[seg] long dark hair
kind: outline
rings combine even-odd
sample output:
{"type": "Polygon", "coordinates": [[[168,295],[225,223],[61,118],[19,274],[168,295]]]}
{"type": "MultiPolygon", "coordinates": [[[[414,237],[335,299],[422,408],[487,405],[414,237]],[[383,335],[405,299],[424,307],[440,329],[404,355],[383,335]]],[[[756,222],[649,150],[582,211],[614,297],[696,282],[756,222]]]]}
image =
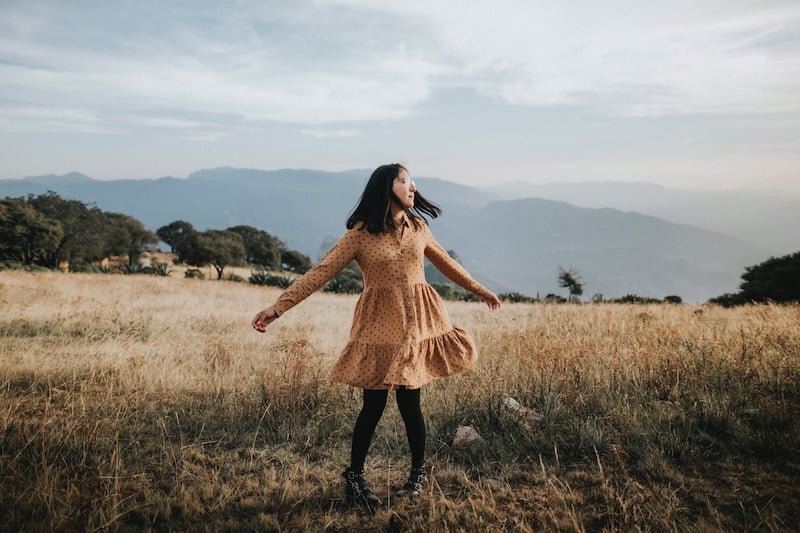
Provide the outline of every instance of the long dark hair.
{"type": "MultiPolygon", "coordinates": [[[[409,171],[400,163],[394,163],[380,166],[373,171],[357,204],[348,217],[346,227],[350,230],[360,222],[372,234],[387,232],[395,227],[391,211],[391,203],[393,199],[398,205],[400,202],[392,191],[394,179],[398,176],[401,170],[409,171]]],[[[420,220],[427,222],[425,215],[436,219],[441,213],[441,209],[438,205],[427,200],[417,191],[414,195],[414,207],[405,210],[415,228],[419,228],[420,220]]]]}

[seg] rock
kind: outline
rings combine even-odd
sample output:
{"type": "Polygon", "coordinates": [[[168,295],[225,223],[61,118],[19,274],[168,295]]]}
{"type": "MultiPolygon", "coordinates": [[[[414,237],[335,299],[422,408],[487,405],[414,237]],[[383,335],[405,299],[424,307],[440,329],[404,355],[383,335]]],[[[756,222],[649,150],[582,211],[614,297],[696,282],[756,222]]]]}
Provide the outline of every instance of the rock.
{"type": "Polygon", "coordinates": [[[479,442],[483,441],[483,440],[476,430],[471,426],[458,426],[452,445],[455,448],[465,448],[474,445],[479,442]]]}
{"type": "Polygon", "coordinates": [[[521,405],[517,400],[512,397],[506,397],[503,401],[504,406],[508,409],[517,413],[525,419],[529,423],[539,422],[544,419],[543,415],[535,410],[521,405]]]}

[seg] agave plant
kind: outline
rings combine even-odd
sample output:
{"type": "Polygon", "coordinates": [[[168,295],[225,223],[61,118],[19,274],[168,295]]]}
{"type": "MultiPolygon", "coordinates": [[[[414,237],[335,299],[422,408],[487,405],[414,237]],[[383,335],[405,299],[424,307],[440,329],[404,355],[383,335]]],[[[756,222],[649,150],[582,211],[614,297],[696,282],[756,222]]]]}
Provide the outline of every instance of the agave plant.
{"type": "Polygon", "coordinates": [[[136,263],[126,264],[120,266],[120,270],[122,274],[129,275],[136,274],[140,274],[145,272],[144,268],[140,264],[136,263]]]}
{"type": "Polygon", "coordinates": [[[255,270],[252,270],[249,278],[248,279],[249,283],[256,285],[268,285],[269,278],[273,277],[265,268],[260,267],[255,270]]]}
{"type": "Polygon", "coordinates": [[[168,263],[164,262],[165,263],[155,263],[150,267],[149,272],[154,275],[159,276],[169,276],[173,271],[173,270],[168,263]]]}

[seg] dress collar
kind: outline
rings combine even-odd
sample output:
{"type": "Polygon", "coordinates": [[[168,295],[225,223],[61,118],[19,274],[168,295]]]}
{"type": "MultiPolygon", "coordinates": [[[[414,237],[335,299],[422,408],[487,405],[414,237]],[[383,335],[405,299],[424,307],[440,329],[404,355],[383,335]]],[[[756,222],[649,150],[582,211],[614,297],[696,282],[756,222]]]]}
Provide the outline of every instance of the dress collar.
{"type": "Polygon", "coordinates": [[[400,219],[396,223],[396,227],[400,228],[403,227],[409,227],[410,225],[409,217],[405,211],[403,211],[400,215],[400,219]]]}

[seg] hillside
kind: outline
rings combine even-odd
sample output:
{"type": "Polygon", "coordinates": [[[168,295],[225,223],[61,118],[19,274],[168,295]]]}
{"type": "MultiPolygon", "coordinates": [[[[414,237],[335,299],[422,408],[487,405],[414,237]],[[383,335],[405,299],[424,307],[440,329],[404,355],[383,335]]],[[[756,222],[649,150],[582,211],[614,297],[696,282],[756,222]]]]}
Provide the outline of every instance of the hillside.
{"type": "Polygon", "coordinates": [[[748,265],[758,260],[758,253],[738,239],[690,226],[673,224],[654,217],[611,209],[588,209],[542,199],[494,201],[477,210],[455,212],[446,229],[440,232],[465,259],[468,268],[485,270],[512,287],[522,287],[529,295],[552,287],[558,265],[575,268],[582,274],[587,292],[584,299],[599,291],[607,297],[632,293],[662,296],[675,293],[691,300],[702,300],[736,286],[743,268],[733,269],[731,265],[748,265]]]}
{"type": "MultiPolygon", "coordinates": [[[[544,199],[504,200],[476,189],[433,178],[417,178],[419,190],[444,206],[444,216],[431,225],[444,247],[456,250],[473,275],[497,291],[518,291],[531,295],[557,292],[556,275],[558,266],[577,268],[585,280],[585,298],[597,293],[613,298],[630,293],[659,297],[675,293],[690,301],[700,301],[736,289],[742,269],[769,256],[768,251],[729,236],[691,226],[675,224],[654,217],[611,209],[592,209],[544,199]]],[[[103,210],[129,213],[153,229],[177,219],[187,220],[200,230],[248,223],[283,238],[289,246],[317,258],[322,243],[343,233],[346,216],[357,200],[369,171],[326,172],[311,170],[282,170],[270,171],[222,168],[199,171],[184,179],[96,181],[79,173],[0,181],[0,196],[20,196],[53,190],[66,197],[94,203],[103,210]]]]}
{"type": "Polygon", "coordinates": [[[800,250],[800,233],[795,229],[800,227],[800,196],[777,192],[772,193],[747,191],[715,191],[672,189],[649,183],[598,182],[574,182],[570,183],[508,183],[486,189],[488,193],[503,199],[518,199],[534,197],[567,202],[577,206],[596,208],[608,207],[650,215],[680,224],[688,224],[735,236],[776,256],[788,254],[800,250]]]}

